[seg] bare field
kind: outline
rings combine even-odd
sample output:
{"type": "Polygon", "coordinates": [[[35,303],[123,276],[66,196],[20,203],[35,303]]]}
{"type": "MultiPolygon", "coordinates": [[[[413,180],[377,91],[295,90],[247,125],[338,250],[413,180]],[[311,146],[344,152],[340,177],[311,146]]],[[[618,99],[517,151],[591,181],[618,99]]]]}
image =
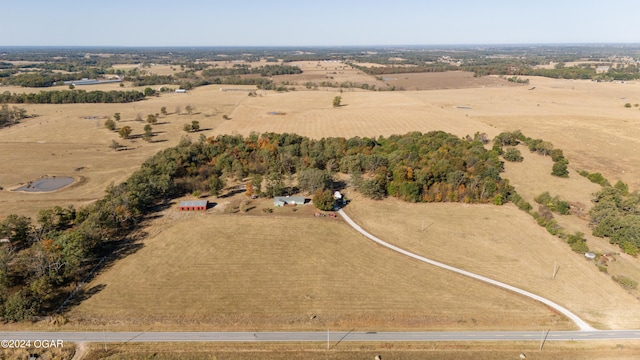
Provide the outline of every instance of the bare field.
{"type": "Polygon", "coordinates": [[[86,289],[96,293],[67,313],[73,327],[164,329],[224,329],[228,330],[289,329],[537,329],[541,328],[564,329],[571,328],[571,324],[542,305],[499,289],[411,260],[382,248],[360,236],[340,220],[308,216],[298,217],[186,214],[170,209],[150,226],[158,233],[144,240],[143,247],[95,278],[86,289]]]}
{"type": "Polygon", "coordinates": [[[474,77],[474,73],[459,71],[452,71],[448,72],[416,73],[402,73],[381,75],[385,83],[390,86],[394,86],[398,89],[411,90],[431,90],[472,88],[497,87],[523,87],[524,85],[507,81],[496,76],[474,77]]]}
{"type": "Polygon", "coordinates": [[[346,209],[351,216],[367,230],[392,244],[427,257],[519,287],[552,300],[566,307],[599,328],[620,328],[634,329],[640,327],[640,305],[635,297],[625,291],[583,257],[572,252],[567,244],[548,233],[529,216],[512,205],[499,206],[487,205],[467,205],[442,203],[426,204],[408,204],[395,199],[390,199],[380,202],[359,198],[346,209]],[[552,279],[555,262],[560,266],[556,279],[552,279]],[[422,232],[423,220],[425,228],[422,232]]]}

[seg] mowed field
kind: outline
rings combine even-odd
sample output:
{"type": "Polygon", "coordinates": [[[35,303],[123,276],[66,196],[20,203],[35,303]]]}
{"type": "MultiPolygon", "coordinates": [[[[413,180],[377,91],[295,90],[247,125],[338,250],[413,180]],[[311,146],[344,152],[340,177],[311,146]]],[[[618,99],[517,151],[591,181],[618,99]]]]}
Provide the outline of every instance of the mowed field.
{"type": "Polygon", "coordinates": [[[405,249],[450,265],[510,284],[550,299],[569,309],[598,328],[636,329],[640,327],[640,304],[635,296],[628,293],[582,256],[571,251],[568,245],[561,240],[549,234],[528,215],[510,204],[502,206],[485,205],[437,204],[408,204],[395,199],[376,201],[359,198],[348,206],[348,212],[356,222],[375,235],[405,249]],[[552,275],[556,264],[560,267],[554,280],[552,275]]]}
{"type": "Polygon", "coordinates": [[[150,225],[158,233],[145,240],[141,249],[96,277],[85,289],[96,293],[67,313],[74,327],[95,327],[151,329],[265,330],[298,329],[461,329],[567,329],[573,327],[566,320],[538,303],[496,288],[409,259],[380,247],[357,233],[341,220],[328,218],[259,216],[182,213],[170,208],[150,225]]]}

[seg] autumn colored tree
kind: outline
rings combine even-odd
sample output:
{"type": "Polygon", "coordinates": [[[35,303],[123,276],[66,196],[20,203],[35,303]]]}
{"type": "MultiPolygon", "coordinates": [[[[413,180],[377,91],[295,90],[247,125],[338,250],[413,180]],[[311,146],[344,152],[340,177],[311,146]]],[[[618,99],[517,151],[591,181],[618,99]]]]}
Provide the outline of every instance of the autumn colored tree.
{"type": "Polygon", "coordinates": [[[129,126],[124,126],[118,132],[121,138],[128,139],[130,136],[132,132],[132,128],[129,126]]]}

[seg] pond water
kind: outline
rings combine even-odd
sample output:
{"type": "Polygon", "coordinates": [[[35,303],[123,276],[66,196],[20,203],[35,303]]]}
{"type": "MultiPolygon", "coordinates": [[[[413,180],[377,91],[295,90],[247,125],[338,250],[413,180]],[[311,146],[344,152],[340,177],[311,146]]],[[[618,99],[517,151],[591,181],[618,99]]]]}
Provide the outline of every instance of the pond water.
{"type": "Polygon", "coordinates": [[[14,190],[14,191],[35,192],[48,192],[57,190],[69,185],[74,182],[74,178],[68,177],[47,177],[33,181],[14,190]]]}

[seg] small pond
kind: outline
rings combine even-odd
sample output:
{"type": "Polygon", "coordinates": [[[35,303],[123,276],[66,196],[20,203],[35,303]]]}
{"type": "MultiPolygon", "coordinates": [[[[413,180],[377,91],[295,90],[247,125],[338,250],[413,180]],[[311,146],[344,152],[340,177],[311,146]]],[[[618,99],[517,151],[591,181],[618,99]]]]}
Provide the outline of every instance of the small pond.
{"type": "Polygon", "coordinates": [[[14,190],[14,191],[35,192],[49,192],[57,190],[62,188],[73,183],[75,178],[67,177],[45,177],[28,183],[14,190]]]}

